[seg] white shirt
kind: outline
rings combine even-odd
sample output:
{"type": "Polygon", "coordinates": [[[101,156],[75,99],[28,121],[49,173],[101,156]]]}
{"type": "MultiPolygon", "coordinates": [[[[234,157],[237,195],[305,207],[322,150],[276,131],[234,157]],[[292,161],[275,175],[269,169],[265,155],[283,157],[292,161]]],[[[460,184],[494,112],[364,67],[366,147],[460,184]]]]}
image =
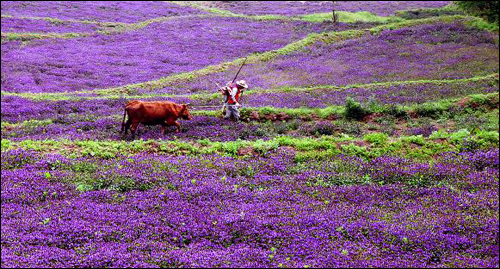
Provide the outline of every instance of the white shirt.
{"type": "Polygon", "coordinates": [[[236,104],[237,102],[235,98],[236,95],[238,91],[238,89],[239,88],[235,87],[231,89],[230,88],[229,93],[232,99],[236,104]]]}

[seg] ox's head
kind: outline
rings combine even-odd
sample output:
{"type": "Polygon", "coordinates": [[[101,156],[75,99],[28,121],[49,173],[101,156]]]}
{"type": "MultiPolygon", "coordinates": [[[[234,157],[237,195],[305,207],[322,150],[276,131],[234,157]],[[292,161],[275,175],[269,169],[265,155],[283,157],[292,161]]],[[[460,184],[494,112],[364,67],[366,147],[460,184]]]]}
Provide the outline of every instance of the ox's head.
{"type": "Polygon", "coordinates": [[[181,105],[182,107],[182,111],[181,109],[180,117],[185,120],[191,120],[192,118],[192,117],[189,112],[188,106],[190,105],[188,104],[183,104],[181,105]]]}

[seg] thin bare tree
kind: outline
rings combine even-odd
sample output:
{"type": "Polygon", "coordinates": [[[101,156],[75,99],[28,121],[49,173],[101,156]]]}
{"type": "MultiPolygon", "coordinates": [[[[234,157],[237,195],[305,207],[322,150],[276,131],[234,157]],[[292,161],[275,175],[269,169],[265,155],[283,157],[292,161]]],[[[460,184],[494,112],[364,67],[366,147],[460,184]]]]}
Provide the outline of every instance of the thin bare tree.
{"type": "Polygon", "coordinates": [[[336,25],[338,21],[338,14],[335,13],[335,5],[336,1],[332,1],[332,22],[336,25]]]}

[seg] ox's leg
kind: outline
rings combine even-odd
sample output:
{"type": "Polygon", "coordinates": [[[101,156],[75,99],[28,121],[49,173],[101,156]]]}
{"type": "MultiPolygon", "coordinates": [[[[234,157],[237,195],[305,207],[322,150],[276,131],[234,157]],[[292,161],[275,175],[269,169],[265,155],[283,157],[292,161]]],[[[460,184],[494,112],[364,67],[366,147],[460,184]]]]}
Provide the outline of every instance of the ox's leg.
{"type": "Polygon", "coordinates": [[[177,131],[175,132],[179,133],[180,131],[180,126],[179,122],[174,119],[168,119],[165,123],[166,125],[171,126],[175,126],[177,127],[177,131]]]}
{"type": "Polygon", "coordinates": [[[132,123],[132,122],[129,118],[125,124],[124,130],[125,136],[128,132],[128,128],[129,129],[132,123]]]}
{"type": "Polygon", "coordinates": [[[135,134],[139,124],[139,122],[133,122],[131,125],[130,129],[132,134],[132,138],[134,141],[135,137],[135,134]]]}
{"type": "Polygon", "coordinates": [[[175,121],[174,124],[177,128],[177,131],[175,132],[179,133],[180,131],[180,125],[178,121],[175,121]]]}
{"type": "Polygon", "coordinates": [[[166,133],[166,125],[167,127],[166,123],[162,123],[161,126],[162,134],[165,135],[166,133]]]}
{"type": "Polygon", "coordinates": [[[126,109],[124,109],[124,113],[122,122],[121,131],[120,133],[123,133],[125,125],[125,121],[126,113],[127,113],[126,109]]]}

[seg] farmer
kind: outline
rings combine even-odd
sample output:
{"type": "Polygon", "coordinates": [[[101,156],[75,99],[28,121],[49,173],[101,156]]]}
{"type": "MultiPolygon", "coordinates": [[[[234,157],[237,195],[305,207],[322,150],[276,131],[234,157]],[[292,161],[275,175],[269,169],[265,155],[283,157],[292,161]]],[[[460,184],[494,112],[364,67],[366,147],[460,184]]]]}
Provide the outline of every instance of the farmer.
{"type": "Polygon", "coordinates": [[[239,99],[244,90],[248,89],[248,86],[244,80],[240,80],[235,83],[230,82],[224,87],[220,89],[220,90],[224,97],[224,104],[223,108],[226,108],[226,114],[223,119],[230,119],[232,114],[237,122],[240,117],[238,107],[242,106],[239,103],[239,99]]]}

